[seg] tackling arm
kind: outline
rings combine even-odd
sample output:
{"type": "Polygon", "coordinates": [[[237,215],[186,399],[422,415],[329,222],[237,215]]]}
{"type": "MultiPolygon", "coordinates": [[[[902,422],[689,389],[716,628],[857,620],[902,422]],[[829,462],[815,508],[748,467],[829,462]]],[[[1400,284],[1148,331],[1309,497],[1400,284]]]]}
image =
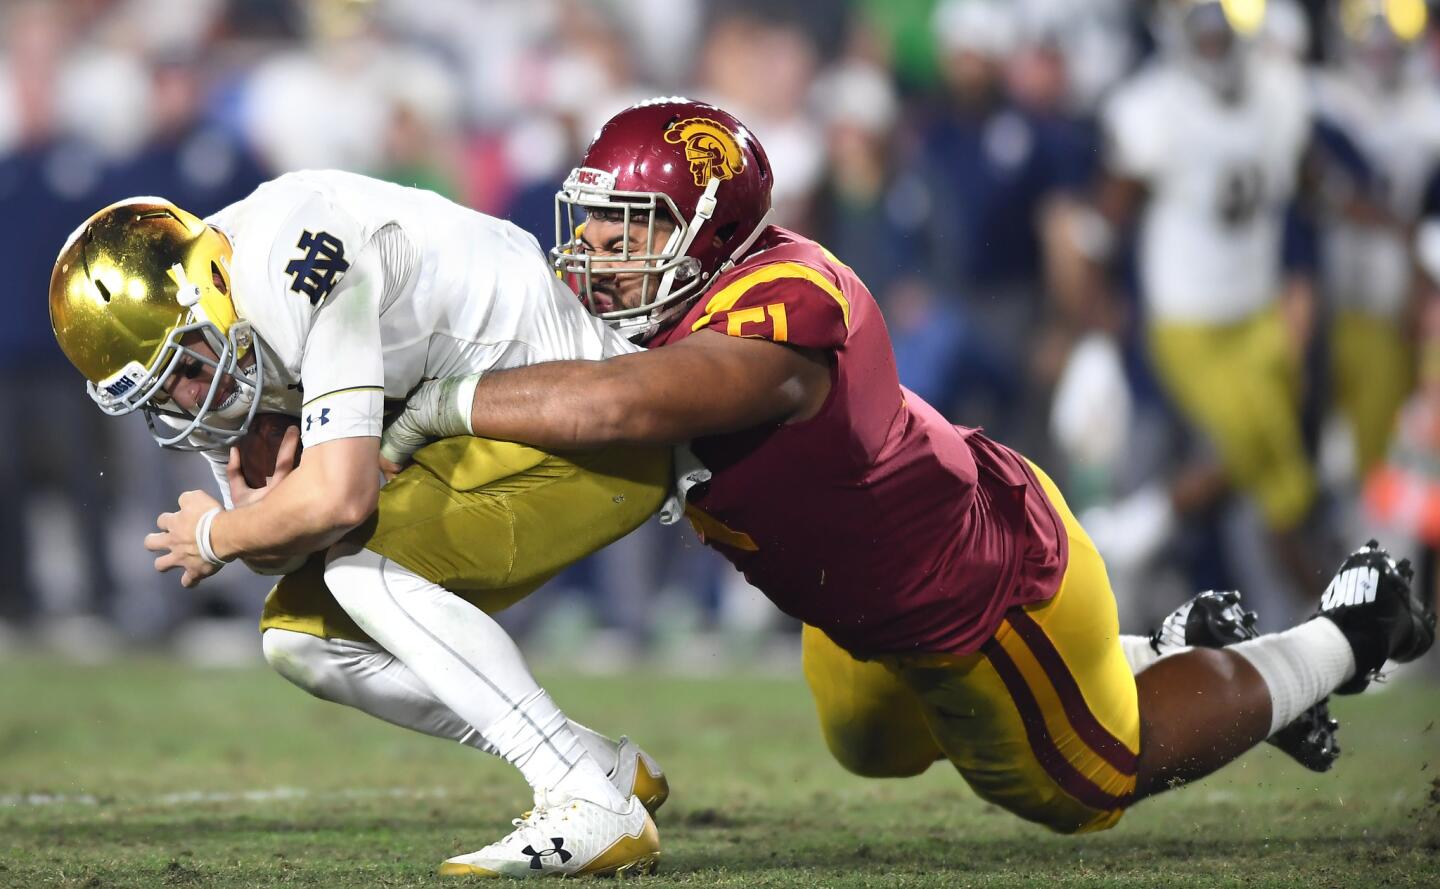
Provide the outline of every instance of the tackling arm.
{"type": "Polygon", "coordinates": [[[551,362],[487,374],[476,385],[470,422],[474,435],[522,442],[543,448],[579,449],[618,444],[676,444],[696,438],[771,423],[781,424],[811,417],[823,404],[830,387],[830,365],[822,352],[795,348],[761,339],[747,339],[704,330],[663,348],[604,360],[551,362]]]}

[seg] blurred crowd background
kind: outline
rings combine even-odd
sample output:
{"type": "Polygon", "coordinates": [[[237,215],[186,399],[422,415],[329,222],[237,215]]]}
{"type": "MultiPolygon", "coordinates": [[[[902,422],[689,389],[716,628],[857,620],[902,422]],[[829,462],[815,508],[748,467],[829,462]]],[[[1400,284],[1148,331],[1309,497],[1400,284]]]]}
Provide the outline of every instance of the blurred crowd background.
{"type": "MultiPolygon", "coordinates": [[[[1127,632],[1143,631],[1199,588],[1240,588],[1270,630],[1307,614],[1342,553],[1372,533],[1422,566],[1421,582],[1435,590],[1434,547],[1440,540],[1440,200],[1439,26],[1424,0],[1154,0],[3,0],[0,20],[0,309],[0,415],[13,448],[0,465],[0,648],[50,647],[83,658],[150,646],[205,658],[258,650],[252,627],[268,584],[234,566],[194,591],[152,571],[141,538],[182,489],[212,484],[197,457],[157,450],[138,416],[111,421],[96,410],[53,341],[44,297],[53,259],[70,230],[101,205],[135,194],[158,194],[205,216],[285,170],[336,166],[431,189],[554,241],[553,193],[600,123],[624,106],[653,95],[684,94],[734,111],[766,146],[775,170],[778,223],[817,238],[860,273],[886,312],[904,382],[961,424],[982,426],[1053,472],[1108,559],[1127,632]]],[[[796,629],[688,532],[653,524],[577,567],[503,617],[532,652],[595,667],[643,658],[700,669],[792,650],[796,629]]]]}

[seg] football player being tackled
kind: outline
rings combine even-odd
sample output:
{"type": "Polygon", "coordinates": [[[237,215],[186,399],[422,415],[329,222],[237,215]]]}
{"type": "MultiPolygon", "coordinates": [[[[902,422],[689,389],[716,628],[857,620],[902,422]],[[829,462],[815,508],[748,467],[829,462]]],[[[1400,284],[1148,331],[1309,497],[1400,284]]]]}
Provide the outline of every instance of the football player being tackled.
{"type": "Polygon", "coordinates": [[[455,412],[455,400],[421,396],[388,431],[381,455],[396,462],[428,435],[466,432],[560,449],[688,443],[711,475],[689,491],[689,516],[699,534],[787,613],[803,621],[803,663],[829,749],[844,767],[862,776],[907,777],[947,758],[980,797],[1061,833],[1108,829],[1137,801],[1213,771],[1289,726],[1332,692],[1362,689],[1387,659],[1415,659],[1433,643],[1434,619],[1410,592],[1407,569],[1371,545],[1347,558],[1314,618],[1288,631],[1261,637],[1227,617],[1234,599],[1206,596],[1194,622],[1182,614],[1156,652],[1143,637],[1122,637],[1104,564],[1052,481],[1021,455],[972,429],[955,426],[899,383],[885,324],[871,295],[848,267],[813,240],[767,224],[772,174],[762,147],[737,119],[716,107],[669,98],[630,107],[606,123],[557,196],[558,236],[552,259],[590,309],[651,350],[602,360],[559,361],[474,378],[471,410],[455,412]]]}
{"type": "Polygon", "coordinates": [[[655,512],[669,488],[671,459],[667,447],[601,449],[568,457],[468,437],[438,442],[415,455],[414,465],[382,488],[377,454],[386,399],[401,399],[425,378],[503,368],[538,360],[606,358],[635,348],[583,310],[548,268],[534,237],[426,192],[343,173],[323,170],[283,176],[205,221],[158,198],[137,198],[102,209],[74,231],[57,260],[49,289],[52,324],[63,351],[87,379],[89,395],[110,415],[143,411],[160,445],[202,451],[211,463],[225,503],[199,491],[186,492],[146,539],[160,570],[179,569],[190,587],[237,558],[266,573],[285,574],[265,602],[262,624],[264,656],[283,676],[317,697],[354,707],[383,720],[495,754],[518,768],[535,792],[535,806],[506,838],[441,869],[447,873],[608,873],[652,869],[660,849],[648,810],[663,801],[667,788],[658,767],[629,741],[614,742],[568,720],[532,677],[516,645],[488,614],[521,598],[566,565],[628,532],[655,512]],[[263,437],[282,427],[269,414],[299,418],[276,452],[263,437]]]}

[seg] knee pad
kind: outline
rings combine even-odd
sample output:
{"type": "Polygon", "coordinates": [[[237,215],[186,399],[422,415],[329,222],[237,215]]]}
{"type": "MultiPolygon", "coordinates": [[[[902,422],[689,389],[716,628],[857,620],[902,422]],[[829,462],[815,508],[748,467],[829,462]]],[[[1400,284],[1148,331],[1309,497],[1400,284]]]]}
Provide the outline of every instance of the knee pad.
{"type": "Polygon", "coordinates": [[[345,666],[354,659],[350,654],[338,650],[342,640],[330,640],[294,631],[272,628],[262,633],[262,648],[265,659],[277,673],[298,687],[321,699],[341,703],[345,702],[348,685],[345,666]]]}
{"type": "Polygon", "coordinates": [[[924,772],[935,762],[944,758],[928,735],[923,739],[904,737],[895,732],[865,727],[825,726],[823,732],[828,749],[839,764],[851,773],[868,778],[899,778],[915,776],[924,772]]]}

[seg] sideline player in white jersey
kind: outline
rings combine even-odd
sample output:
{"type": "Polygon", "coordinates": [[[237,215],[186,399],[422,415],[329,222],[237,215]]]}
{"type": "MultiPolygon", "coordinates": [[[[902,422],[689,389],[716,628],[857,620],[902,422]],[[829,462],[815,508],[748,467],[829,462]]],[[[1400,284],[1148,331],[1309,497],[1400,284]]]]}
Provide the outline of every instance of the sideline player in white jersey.
{"type": "Polygon", "coordinates": [[[416,463],[382,488],[378,457],[385,399],[403,399],[424,380],[558,359],[598,359],[635,349],[587,312],[551,273],[535,240],[515,227],[423,192],[347,173],[312,171],[282,176],[204,221],[158,198],[136,198],[103,209],[75,230],[57,260],[50,287],[51,320],[62,349],[87,379],[89,394],[107,414],[143,411],[161,445],[205,451],[215,467],[225,505],[201,491],[186,492],[146,541],[160,570],[181,569],[189,587],[237,557],[267,573],[286,573],[267,599],[261,626],[266,658],[282,675],[318,697],[355,707],[384,720],[495,753],[517,767],[535,791],[535,806],[503,840],[441,865],[445,874],[581,874],[653,870],[660,850],[649,812],[669,793],[658,767],[625,738],[618,744],[568,720],[532,677],[517,647],[488,614],[523,597],[567,564],[618,538],[653,514],[669,489],[670,457],[663,449],[599,451],[566,457],[466,436],[436,442],[417,455],[416,463]],[[254,489],[245,481],[239,451],[257,414],[299,416],[300,431],[287,430],[272,477],[254,489]]]}
{"type": "Polygon", "coordinates": [[[1378,212],[1337,214],[1324,226],[1323,284],[1335,310],[1331,330],[1331,370],[1339,409],[1350,426],[1355,445],[1357,477],[1362,477],[1384,457],[1400,406],[1415,386],[1416,359],[1413,336],[1423,284],[1416,276],[1410,233],[1420,219],[1425,188],[1440,164],[1440,92],[1424,70],[1419,50],[1428,17],[1423,0],[1342,0],[1332,21],[1340,52],[1339,63],[1316,77],[1317,114],[1358,149],[1365,168],[1354,176],[1335,175],[1335,191],[1353,190],[1378,212]]]}
{"type": "Polygon", "coordinates": [[[1309,577],[1312,566],[1296,531],[1311,513],[1317,487],[1300,426],[1301,367],[1315,307],[1309,276],[1288,274],[1281,261],[1287,210],[1296,193],[1312,127],[1308,92],[1301,72],[1292,62],[1255,51],[1248,36],[1256,32],[1263,4],[1232,4],[1211,0],[1163,0],[1156,14],[1161,49],[1154,61],[1116,89],[1101,112],[1108,143],[1105,173],[1090,220],[1092,235],[1077,247],[1100,267],[1112,259],[1115,231],[1139,217],[1137,260],[1148,348],[1159,381],[1178,411],[1216,448],[1220,464],[1204,483],[1188,484],[1183,505],[1176,490],[1170,494],[1181,512],[1207,505],[1232,487],[1251,496],[1260,508],[1275,552],[1293,578],[1309,577]],[[1253,7],[1254,21],[1238,17],[1253,7]]]}

